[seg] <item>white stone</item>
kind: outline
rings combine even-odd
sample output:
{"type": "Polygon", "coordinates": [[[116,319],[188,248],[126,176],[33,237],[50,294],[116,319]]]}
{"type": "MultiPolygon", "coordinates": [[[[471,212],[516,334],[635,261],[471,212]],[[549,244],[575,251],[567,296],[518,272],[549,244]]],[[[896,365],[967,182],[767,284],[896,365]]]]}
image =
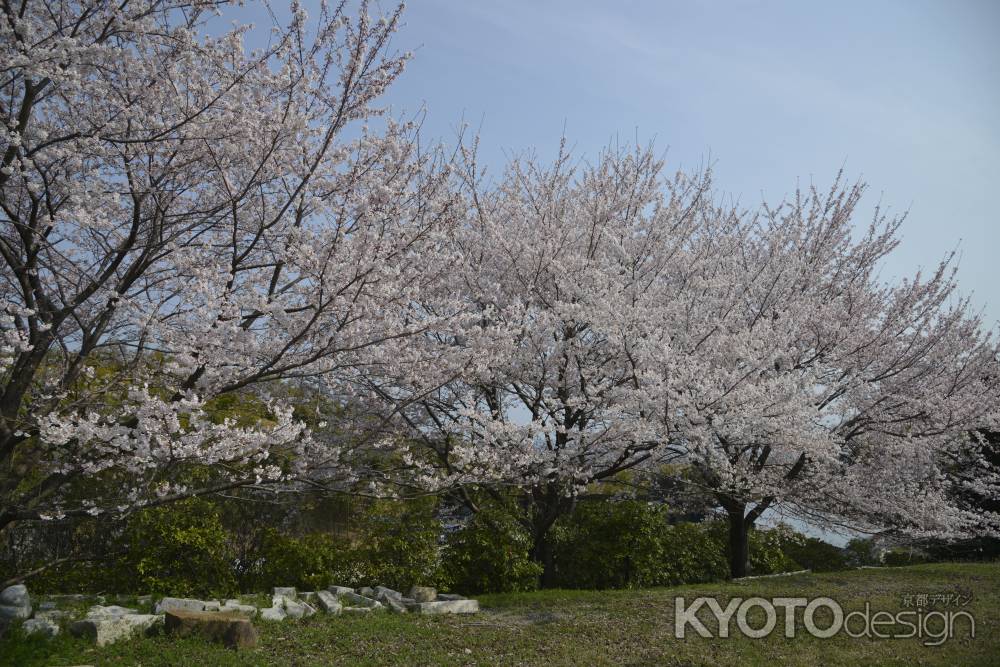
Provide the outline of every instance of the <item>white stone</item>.
{"type": "Polygon", "coordinates": [[[382,607],[382,604],[376,600],[356,593],[346,593],[341,596],[354,606],[368,607],[377,609],[382,607]]]}
{"type": "Polygon", "coordinates": [[[272,607],[270,608],[265,608],[260,610],[260,617],[262,620],[275,621],[281,621],[286,618],[286,614],[283,608],[277,607],[272,607]]]}
{"type": "Polygon", "coordinates": [[[462,600],[467,599],[463,596],[455,594],[451,594],[439,593],[436,598],[437,601],[451,601],[462,600]]]}
{"type": "Polygon", "coordinates": [[[362,596],[374,599],[376,594],[375,590],[370,587],[365,586],[360,588],[357,590],[358,594],[362,595],[362,596]]]}
{"type": "Polygon", "coordinates": [[[372,596],[378,599],[380,595],[384,595],[387,597],[399,600],[402,598],[402,594],[398,591],[382,586],[376,586],[374,589],[375,596],[372,596]]]}
{"type": "Polygon", "coordinates": [[[328,591],[336,595],[343,595],[347,593],[355,593],[355,589],[347,587],[332,585],[327,588],[328,591]]]}
{"type": "Polygon", "coordinates": [[[284,600],[284,607],[287,615],[293,618],[302,618],[314,615],[316,611],[312,606],[305,602],[293,600],[286,597],[284,600]]]}
{"type": "Polygon", "coordinates": [[[273,596],[281,596],[295,600],[297,597],[297,591],[295,587],[274,587],[273,592],[273,596]]]}
{"type": "Polygon", "coordinates": [[[138,613],[136,609],[128,608],[116,605],[105,606],[95,605],[88,610],[86,618],[95,618],[118,617],[138,613]]]}
{"type": "Polygon", "coordinates": [[[408,593],[407,597],[414,599],[416,602],[421,603],[435,601],[437,593],[435,588],[431,587],[413,586],[408,593]]]}
{"type": "Polygon", "coordinates": [[[477,613],[479,609],[478,601],[474,600],[464,599],[463,600],[445,601],[437,601],[418,603],[407,606],[410,612],[422,614],[468,614],[477,613]]]}
{"type": "Polygon", "coordinates": [[[224,612],[232,612],[245,614],[252,617],[257,615],[258,611],[257,607],[252,605],[242,604],[237,600],[227,600],[225,604],[220,606],[219,611],[224,612]]]}
{"type": "Polygon", "coordinates": [[[205,607],[205,602],[201,600],[181,598],[165,597],[158,602],[154,610],[156,614],[161,614],[168,610],[197,611],[204,611],[205,607]]]}
{"type": "Polygon", "coordinates": [[[69,630],[74,636],[83,637],[88,637],[94,640],[98,646],[103,646],[131,636],[139,632],[150,632],[158,626],[163,624],[163,615],[135,614],[124,614],[115,616],[91,617],[72,623],[69,630]]]}
{"type": "Polygon", "coordinates": [[[379,601],[389,609],[392,613],[407,613],[407,607],[399,600],[383,593],[379,595],[379,601]]]}
{"type": "Polygon", "coordinates": [[[319,591],[316,593],[318,603],[323,610],[334,615],[340,614],[342,610],[342,605],[335,595],[328,591],[319,591]]]}
{"type": "Polygon", "coordinates": [[[22,626],[23,631],[29,635],[39,634],[48,637],[53,637],[59,634],[60,629],[57,623],[48,619],[34,618],[25,621],[22,626]]]}

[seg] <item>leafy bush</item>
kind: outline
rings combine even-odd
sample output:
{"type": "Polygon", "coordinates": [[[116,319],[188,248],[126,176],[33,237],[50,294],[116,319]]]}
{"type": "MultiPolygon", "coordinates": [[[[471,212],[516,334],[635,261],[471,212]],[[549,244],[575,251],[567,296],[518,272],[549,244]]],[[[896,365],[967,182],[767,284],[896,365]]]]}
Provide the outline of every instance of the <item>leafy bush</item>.
{"type": "Polygon", "coordinates": [[[662,585],[664,581],[665,544],[666,507],[630,500],[612,502],[589,502],[578,505],[573,513],[563,518],[554,529],[556,582],[559,587],[600,589],[607,588],[627,588],[662,585]]]}
{"type": "Polygon", "coordinates": [[[237,593],[237,589],[232,556],[217,508],[209,501],[193,498],[167,506],[140,511],[129,520],[122,537],[126,552],[114,562],[113,590],[120,592],[168,593],[181,596],[237,593]]]}
{"type": "Polygon", "coordinates": [[[887,566],[902,566],[913,565],[928,562],[929,560],[926,554],[916,549],[904,547],[896,547],[886,552],[883,558],[883,564],[887,566]]]}
{"type": "Polygon", "coordinates": [[[243,570],[241,586],[244,590],[266,590],[274,586],[294,586],[304,590],[316,590],[331,585],[333,576],[332,568],[336,554],[344,550],[344,546],[331,536],[319,533],[296,537],[285,535],[272,527],[266,529],[262,536],[253,563],[241,563],[243,570]]]}
{"type": "Polygon", "coordinates": [[[803,537],[802,539],[786,543],[784,549],[785,553],[803,568],[818,572],[825,572],[846,570],[850,567],[848,556],[844,550],[817,538],[803,537]]]}
{"type": "Polygon", "coordinates": [[[848,563],[853,566],[876,565],[881,565],[881,559],[873,541],[871,539],[855,538],[848,542],[845,548],[845,553],[848,563]]]}
{"type": "Polygon", "coordinates": [[[541,568],[529,558],[531,540],[524,528],[508,513],[499,509],[486,509],[473,516],[465,526],[448,537],[444,554],[444,577],[455,590],[465,593],[483,593],[534,590],[537,586],[541,568]]]}
{"type": "Polygon", "coordinates": [[[366,580],[353,579],[359,586],[376,583],[400,590],[416,585],[446,586],[446,579],[442,570],[440,540],[443,530],[437,515],[437,499],[430,497],[403,502],[395,501],[381,501],[374,504],[365,515],[365,535],[355,557],[347,560],[366,580]]]}

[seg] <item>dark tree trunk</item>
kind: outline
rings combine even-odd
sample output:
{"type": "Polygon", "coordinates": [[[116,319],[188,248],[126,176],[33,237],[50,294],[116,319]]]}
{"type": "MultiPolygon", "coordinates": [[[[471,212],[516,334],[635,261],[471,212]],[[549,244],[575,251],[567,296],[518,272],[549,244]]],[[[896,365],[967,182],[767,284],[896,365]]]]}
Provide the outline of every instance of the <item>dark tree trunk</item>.
{"type": "Polygon", "coordinates": [[[543,534],[536,534],[533,538],[533,545],[529,555],[532,561],[540,565],[542,569],[539,578],[539,589],[551,588],[555,586],[555,574],[554,553],[548,529],[543,534]]]}
{"type": "Polygon", "coordinates": [[[744,515],[745,506],[741,505],[737,508],[727,508],[729,520],[729,527],[728,554],[731,578],[747,577],[749,554],[749,531],[752,527],[752,523],[744,515]]]}

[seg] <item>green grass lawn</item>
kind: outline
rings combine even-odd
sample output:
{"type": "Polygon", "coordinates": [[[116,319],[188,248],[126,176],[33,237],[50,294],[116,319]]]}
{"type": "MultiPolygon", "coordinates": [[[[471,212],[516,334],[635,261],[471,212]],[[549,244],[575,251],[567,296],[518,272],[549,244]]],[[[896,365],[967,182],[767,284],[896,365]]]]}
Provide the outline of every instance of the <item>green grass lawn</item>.
{"type": "MultiPolygon", "coordinates": [[[[307,620],[257,624],[262,637],[258,648],[238,653],[197,639],[176,640],[163,636],[135,639],[99,649],[66,635],[50,641],[10,637],[0,642],[0,665],[189,665],[203,667],[227,665],[538,665],[762,665],[902,665],[1000,665],[1000,563],[983,564],[941,564],[844,572],[638,591],[559,591],[481,596],[482,613],[472,616],[427,616],[378,614],[366,617],[331,617],[320,614],[307,620]],[[734,637],[707,639],[695,636],[680,640],[674,637],[674,597],[717,596],[723,608],[730,597],[833,597],[848,613],[870,603],[872,610],[904,611],[904,595],[953,593],[957,590],[972,593],[972,601],[963,607],[939,605],[930,609],[969,611],[976,618],[976,638],[968,638],[967,624],[961,624],[955,637],[936,647],[924,646],[921,639],[854,639],[842,633],[828,639],[811,638],[799,625],[796,638],[783,637],[783,610],[779,610],[777,630],[764,639],[749,639],[736,633],[734,637]]],[[[750,614],[751,625],[759,626],[761,621],[750,614]]]]}

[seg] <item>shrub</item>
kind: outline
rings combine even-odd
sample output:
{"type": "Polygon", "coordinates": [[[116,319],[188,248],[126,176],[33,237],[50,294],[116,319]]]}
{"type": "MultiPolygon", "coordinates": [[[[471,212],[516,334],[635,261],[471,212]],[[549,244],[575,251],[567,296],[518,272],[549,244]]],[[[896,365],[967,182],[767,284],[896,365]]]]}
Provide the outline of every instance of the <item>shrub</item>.
{"type": "Polygon", "coordinates": [[[849,568],[848,556],[844,550],[817,538],[803,537],[802,539],[788,542],[784,547],[785,553],[803,568],[818,572],[842,571],[849,568]]]}
{"type": "Polygon", "coordinates": [[[344,561],[367,580],[352,580],[360,585],[376,583],[402,591],[412,585],[434,585],[444,587],[447,582],[442,570],[440,539],[443,531],[441,523],[437,517],[437,498],[430,497],[412,501],[380,501],[373,504],[365,515],[363,541],[355,558],[344,561]]]}
{"type": "Polygon", "coordinates": [[[240,564],[244,569],[240,586],[245,590],[266,590],[274,586],[294,586],[304,590],[315,590],[332,584],[334,556],[344,549],[344,545],[329,535],[318,533],[298,537],[288,536],[269,526],[263,533],[252,562],[240,564]]]}
{"type": "Polygon", "coordinates": [[[508,513],[500,509],[485,509],[472,517],[465,526],[448,536],[444,554],[444,577],[455,590],[465,593],[485,593],[534,590],[537,586],[541,568],[529,558],[531,540],[524,528],[508,513]]]}
{"type": "Polygon", "coordinates": [[[660,585],[664,583],[664,541],[666,525],[666,506],[630,500],[581,503],[554,528],[556,581],[558,586],[568,588],[628,588],[660,585]]]}
{"type": "Polygon", "coordinates": [[[231,554],[217,508],[208,501],[192,498],[167,506],[140,511],[129,519],[122,538],[126,553],[114,561],[111,591],[123,592],[167,593],[180,596],[237,593],[236,581],[231,554]]]}

